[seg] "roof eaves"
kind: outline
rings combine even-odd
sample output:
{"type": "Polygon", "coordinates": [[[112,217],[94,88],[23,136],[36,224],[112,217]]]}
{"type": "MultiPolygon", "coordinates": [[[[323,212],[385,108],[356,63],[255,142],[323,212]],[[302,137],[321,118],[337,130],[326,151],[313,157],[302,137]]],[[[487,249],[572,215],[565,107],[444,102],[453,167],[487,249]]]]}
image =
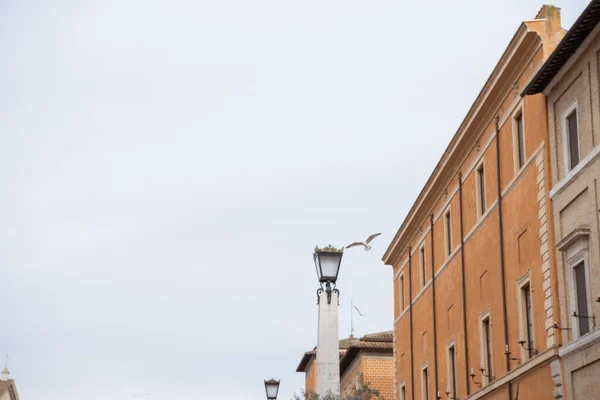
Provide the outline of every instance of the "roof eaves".
{"type": "Polygon", "coordinates": [[[296,370],[296,372],[306,372],[306,369],[312,358],[316,355],[316,351],[314,349],[313,351],[305,352],[296,370]]]}
{"type": "Polygon", "coordinates": [[[577,50],[600,21],[600,0],[592,0],[567,32],[556,48],[528,84],[522,92],[521,96],[537,94],[543,92],[560,70],[564,66],[577,50]]]}

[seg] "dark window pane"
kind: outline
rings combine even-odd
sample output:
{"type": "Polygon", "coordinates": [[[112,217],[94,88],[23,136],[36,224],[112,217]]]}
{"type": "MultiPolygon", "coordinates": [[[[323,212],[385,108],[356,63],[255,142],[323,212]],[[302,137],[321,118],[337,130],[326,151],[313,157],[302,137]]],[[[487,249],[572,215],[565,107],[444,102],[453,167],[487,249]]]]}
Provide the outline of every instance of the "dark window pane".
{"type": "Polygon", "coordinates": [[[424,385],[423,389],[424,399],[427,400],[429,399],[428,390],[428,371],[426,367],[423,371],[423,385],[424,385]]]}
{"type": "Polygon", "coordinates": [[[524,143],[523,120],[522,115],[521,114],[516,118],[517,132],[517,142],[518,150],[517,148],[518,163],[519,169],[525,164],[524,143]]]}
{"type": "Polygon", "coordinates": [[[525,306],[526,326],[529,358],[533,356],[533,327],[532,314],[531,295],[530,286],[526,285],[523,289],[524,295],[525,306]]]}
{"type": "Polygon", "coordinates": [[[421,261],[421,287],[423,287],[425,286],[426,278],[425,249],[423,248],[422,247],[420,251],[421,261]]]}
{"type": "Polygon", "coordinates": [[[449,350],[450,365],[451,371],[451,383],[452,395],[455,399],[456,397],[456,390],[457,386],[456,381],[456,369],[455,350],[453,345],[449,350]]]}
{"type": "Polygon", "coordinates": [[[400,310],[401,312],[404,311],[404,299],[405,293],[404,282],[404,278],[405,277],[401,276],[400,281],[400,305],[401,309],[400,310]]]}
{"type": "Polygon", "coordinates": [[[481,207],[480,211],[482,215],[484,214],[486,209],[485,202],[485,187],[484,170],[483,165],[479,168],[478,172],[479,184],[479,188],[480,194],[479,192],[480,200],[480,207],[481,207]]]}
{"type": "Polygon", "coordinates": [[[450,213],[445,214],[446,224],[446,229],[447,249],[447,255],[451,254],[452,250],[451,231],[451,222],[450,213]]]}
{"type": "Polygon", "coordinates": [[[485,346],[487,366],[487,373],[490,381],[493,379],[492,376],[493,375],[492,370],[491,347],[491,341],[490,322],[487,318],[483,323],[484,327],[485,341],[485,346]]]}
{"type": "Polygon", "coordinates": [[[576,294],[577,302],[577,309],[579,324],[579,332],[581,336],[589,332],[589,319],[584,317],[589,317],[587,292],[584,263],[582,262],[575,267],[576,294]]]}
{"type": "Polygon", "coordinates": [[[570,166],[571,169],[575,167],[579,163],[580,159],[579,148],[579,140],[577,120],[577,114],[575,110],[567,119],[568,131],[569,146],[570,166]]]}

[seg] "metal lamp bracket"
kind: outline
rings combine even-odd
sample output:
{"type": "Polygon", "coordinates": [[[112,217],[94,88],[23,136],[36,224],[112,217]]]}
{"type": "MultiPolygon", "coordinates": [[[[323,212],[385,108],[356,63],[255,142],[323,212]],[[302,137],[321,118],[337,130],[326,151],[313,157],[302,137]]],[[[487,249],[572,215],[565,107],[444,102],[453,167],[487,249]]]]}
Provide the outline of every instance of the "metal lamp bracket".
{"type": "Polygon", "coordinates": [[[328,304],[331,304],[331,299],[332,293],[336,293],[338,296],[338,306],[339,304],[339,292],[334,282],[333,285],[329,282],[326,282],[326,284],[325,288],[323,288],[323,284],[321,282],[321,286],[317,291],[317,305],[320,304],[320,296],[323,292],[327,293],[327,296],[328,304]]]}

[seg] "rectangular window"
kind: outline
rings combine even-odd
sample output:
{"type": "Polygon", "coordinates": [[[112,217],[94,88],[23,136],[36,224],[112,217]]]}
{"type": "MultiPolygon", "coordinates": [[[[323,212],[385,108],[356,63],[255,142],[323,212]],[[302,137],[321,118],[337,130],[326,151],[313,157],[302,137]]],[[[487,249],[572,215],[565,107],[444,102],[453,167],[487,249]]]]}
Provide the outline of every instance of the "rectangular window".
{"type": "Polygon", "coordinates": [[[422,398],[423,400],[427,400],[429,399],[428,390],[428,371],[427,367],[426,367],[422,369],[422,398]]]}
{"type": "Polygon", "coordinates": [[[404,278],[402,274],[400,277],[400,311],[403,312],[405,308],[405,295],[404,278]]]}
{"type": "Polygon", "coordinates": [[[401,386],[400,395],[400,399],[403,400],[407,400],[406,395],[406,388],[403,384],[403,386],[401,386]]]}
{"type": "Polygon", "coordinates": [[[569,168],[572,169],[578,164],[580,160],[579,141],[578,129],[577,118],[577,110],[574,110],[567,118],[566,123],[567,127],[569,152],[569,168]]]}
{"type": "Polygon", "coordinates": [[[516,148],[517,164],[519,169],[521,169],[525,162],[524,136],[523,125],[523,116],[521,112],[515,119],[516,135],[516,142],[517,150],[516,148]]]}
{"type": "Polygon", "coordinates": [[[479,204],[479,214],[480,216],[484,214],[486,209],[485,198],[485,184],[484,167],[483,162],[477,169],[477,193],[479,204]]]}
{"type": "Polygon", "coordinates": [[[485,373],[488,377],[487,379],[489,383],[493,380],[492,361],[492,349],[491,338],[490,323],[489,316],[482,321],[483,344],[484,356],[484,363],[485,373]]]}
{"type": "Polygon", "coordinates": [[[457,388],[456,377],[456,366],[455,347],[451,345],[448,349],[448,382],[449,382],[447,390],[450,392],[449,398],[456,399],[456,393],[457,388]]]}
{"type": "Polygon", "coordinates": [[[589,332],[589,316],[588,301],[585,271],[585,263],[582,261],[574,267],[575,282],[577,309],[578,318],[579,334],[581,336],[589,332]]]}
{"type": "Polygon", "coordinates": [[[448,211],[445,215],[445,228],[446,250],[446,254],[447,256],[451,254],[452,250],[451,229],[451,218],[450,211],[448,211]]]}
{"type": "Polygon", "coordinates": [[[534,343],[533,326],[533,322],[531,296],[531,288],[529,283],[522,287],[522,293],[523,305],[524,309],[523,311],[525,327],[526,334],[526,338],[522,339],[527,342],[528,354],[528,358],[530,358],[534,355],[533,353],[534,343]]]}
{"type": "Polygon", "coordinates": [[[426,281],[426,269],[425,252],[425,248],[421,246],[420,253],[420,278],[421,287],[422,289],[425,285],[426,281]]]}

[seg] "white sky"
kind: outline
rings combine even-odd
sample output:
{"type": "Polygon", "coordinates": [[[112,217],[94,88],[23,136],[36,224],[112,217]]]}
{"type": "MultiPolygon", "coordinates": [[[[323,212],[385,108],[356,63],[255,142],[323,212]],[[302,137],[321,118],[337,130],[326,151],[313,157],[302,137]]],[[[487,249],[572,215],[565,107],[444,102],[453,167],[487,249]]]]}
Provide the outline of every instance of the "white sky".
{"type": "MultiPolygon", "coordinates": [[[[304,376],[294,371],[304,351],[312,349],[316,340],[316,278],[311,256],[314,245],[343,245],[377,231],[384,232],[370,253],[355,248],[345,254],[338,286],[341,292],[340,335],[349,335],[350,296],[366,316],[356,319],[356,335],[391,329],[393,309],[391,271],[380,258],[459,124],[522,20],[533,18],[542,4],[540,0],[372,1],[343,0],[95,1],[5,1],[0,2],[0,208],[0,303],[3,307],[0,334],[0,354],[10,353],[9,366],[23,400],[122,400],[135,398],[218,399],[265,399],[263,378],[281,378],[280,399],[287,400],[304,386],[304,376]]],[[[588,0],[555,1],[563,10],[563,26],[569,28],[588,0]]]]}

